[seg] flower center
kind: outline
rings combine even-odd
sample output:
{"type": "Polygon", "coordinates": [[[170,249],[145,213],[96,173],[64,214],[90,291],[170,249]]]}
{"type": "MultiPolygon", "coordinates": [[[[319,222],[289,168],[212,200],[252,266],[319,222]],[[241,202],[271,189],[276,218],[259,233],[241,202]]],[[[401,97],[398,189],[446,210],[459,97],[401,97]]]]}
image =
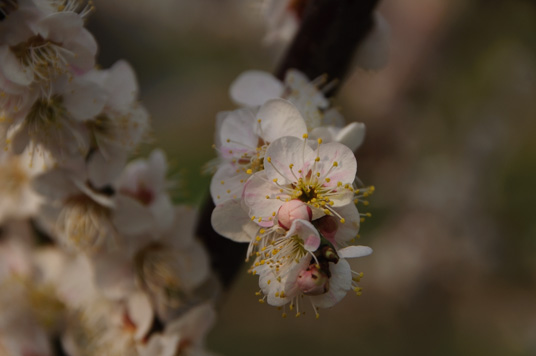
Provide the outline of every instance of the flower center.
{"type": "Polygon", "coordinates": [[[55,126],[60,125],[61,118],[65,116],[66,112],[63,106],[63,98],[58,95],[54,95],[49,98],[43,98],[36,101],[31,108],[29,113],[26,118],[26,122],[28,126],[30,135],[38,135],[42,134],[42,131],[47,131],[55,126]]]}
{"type": "Polygon", "coordinates": [[[282,271],[288,271],[292,264],[300,261],[303,257],[309,253],[304,247],[304,244],[301,238],[297,235],[284,237],[273,234],[267,239],[262,239],[262,244],[259,248],[258,256],[253,266],[253,272],[256,273],[254,267],[267,266],[277,275],[282,271]]]}
{"type": "Polygon", "coordinates": [[[167,303],[173,307],[178,307],[186,298],[180,278],[177,271],[175,262],[178,256],[172,252],[166,250],[164,246],[153,244],[141,251],[136,258],[138,273],[139,277],[151,292],[158,295],[163,295],[167,303]]]}
{"type": "Polygon", "coordinates": [[[102,244],[113,232],[113,227],[110,220],[110,210],[104,206],[100,205],[86,195],[81,194],[70,198],[66,201],[58,219],[58,229],[64,235],[66,239],[76,247],[83,250],[96,248],[102,244]]]}
{"type": "Polygon", "coordinates": [[[324,207],[327,205],[333,205],[333,203],[329,197],[329,193],[333,190],[324,187],[316,174],[312,174],[310,170],[305,178],[299,178],[297,182],[290,184],[293,189],[293,194],[291,194],[291,199],[297,199],[316,208],[324,207]]]}
{"type": "Polygon", "coordinates": [[[45,39],[38,34],[28,39],[27,41],[11,47],[11,49],[15,55],[24,66],[33,72],[35,81],[47,81],[59,74],[66,72],[66,67],[68,64],[67,56],[73,56],[73,53],[61,46],[61,44],[45,39]]]}

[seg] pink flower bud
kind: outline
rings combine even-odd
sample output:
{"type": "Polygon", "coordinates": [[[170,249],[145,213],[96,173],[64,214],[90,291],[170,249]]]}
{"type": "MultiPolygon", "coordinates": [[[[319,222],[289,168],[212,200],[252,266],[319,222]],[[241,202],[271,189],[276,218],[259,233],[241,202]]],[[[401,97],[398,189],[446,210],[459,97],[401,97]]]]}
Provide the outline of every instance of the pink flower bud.
{"type": "Polygon", "coordinates": [[[281,206],[278,212],[278,222],[280,226],[287,230],[289,229],[293,221],[297,219],[311,221],[312,217],[312,211],[310,207],[306,204],[299,200],[290,200],[281,206]]]}
{"type": "Polygon", "coordinates": [[[328,290],[329,277],[321,270],[317,268],[316,264],[312,264],[305,270],[301,271],[299,275],[297,280],[297,284],[301,291],[306,295],[320,295],[326,293],[328,290]]]}

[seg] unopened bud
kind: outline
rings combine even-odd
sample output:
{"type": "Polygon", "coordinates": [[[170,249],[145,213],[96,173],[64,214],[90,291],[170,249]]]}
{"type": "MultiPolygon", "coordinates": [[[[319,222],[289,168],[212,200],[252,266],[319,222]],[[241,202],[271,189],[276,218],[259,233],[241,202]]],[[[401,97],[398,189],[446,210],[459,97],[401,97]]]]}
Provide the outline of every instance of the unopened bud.
{"type": "Polygon", "coordinates": [[[297,282],[298,286],[302,292],[306,295],[320,295],[326,293],[329,289],[329,278],[322,270],[318,269],[315,264],[311,264],[307,269],[300,272],[297,282]]]}
{"type": "Polygon", "coordinates": [[[304,220],[311,221],[312,217],[312,211],[310,207],[306,204],[299,200],[291,200],[284,203],[280,208],[278,212],[278,222],[280,226],[287,230],[289,230],[294,220],[299,219],[304,220]]]}

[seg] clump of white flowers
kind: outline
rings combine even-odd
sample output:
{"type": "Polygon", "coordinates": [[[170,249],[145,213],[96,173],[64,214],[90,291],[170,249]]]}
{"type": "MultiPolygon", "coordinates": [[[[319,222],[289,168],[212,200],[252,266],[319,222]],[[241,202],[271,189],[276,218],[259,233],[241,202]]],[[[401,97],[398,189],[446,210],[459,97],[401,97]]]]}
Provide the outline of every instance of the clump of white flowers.
{"type": "Polygon", "coordinates": [[[289,70],[284,83],[265,72],[249,71],[239,76],[231,86],[231,97],[244,107],[232,112],[226,112],[219,115],[215,147],[219,154],[216,171],[211,182],[211,194],[216,206],[212,215],[212,225],[218,233],[235,241],[249,243],[247,259],[254,259],[249,271],[254,275],[259,275],[261,301],[283,308],[283,316],[287,316],[286,309],[295,310],[298,317],[304,311],[299,302],[304,295],[309,297],[316,315],[319,308],[328,308],[338,303],[350,289],[360,296],[361,288],[357,285],[363,274],[352,271],[346,259],[369,255],[373,251],[369,247],[351,245],[358,235],[360,223],[368,214],[359,214],[357,204],[368,205],[367,198],[375,188],[361,186],[356,176],[357,164],[353,151],[363,142],[365,127],[360,123],[344,124],[344,118],[330,104],[320,87],[324,79],[309,82],[305,76],[296,70],[289,70]]]}
{"type": "Polygon", "coordinates": [[[18,356],[31,355],[47,356],[56,354],[58,346],[66,355],[208,355],[203,346],[204,337],[214,320],[213,298],[201,289],[218,290],[210,273],[208,254],[194,236],[195,211],[185,206],[175,206],[169,194],[170,183],[166,177],[168,169],[165,154],[156,148],[147,159],[129,160],[149,131],[149,115],[138,100],[138,86],[134,72],[128,63],[121,60],[108,69],[96,69],[97,42],[84,26],[86,18],[93,10],[92,2],[80,0],[0,0],[0,178],[0,346],[0,355],[18,356]]]}

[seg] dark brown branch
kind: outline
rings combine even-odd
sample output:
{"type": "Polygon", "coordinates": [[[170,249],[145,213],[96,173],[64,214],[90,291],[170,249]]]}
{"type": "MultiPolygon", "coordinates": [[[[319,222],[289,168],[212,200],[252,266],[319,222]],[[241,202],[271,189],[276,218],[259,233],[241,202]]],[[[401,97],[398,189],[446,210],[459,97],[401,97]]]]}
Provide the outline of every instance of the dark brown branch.
{"type": "Polygon", "coordinates": [[[291,68],[298,69],[312,79],[327,73],[329,80],[337,79],[341,82],[348,70],[355,51],[358,46],[365,38],[373,27],[373,11],[380,0],[310,0],[304,14],[300,30],[294,40],[277,70],[276,75],[279,79],[283,79],[287,70],[291,68]]]}

